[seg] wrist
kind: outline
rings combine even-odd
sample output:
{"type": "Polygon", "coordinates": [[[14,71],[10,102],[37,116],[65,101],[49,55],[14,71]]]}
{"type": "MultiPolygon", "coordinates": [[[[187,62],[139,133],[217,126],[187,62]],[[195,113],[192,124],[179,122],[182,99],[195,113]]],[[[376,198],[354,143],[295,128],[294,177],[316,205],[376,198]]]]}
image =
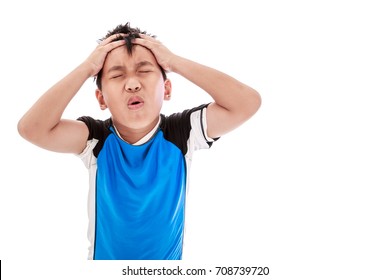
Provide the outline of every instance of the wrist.
{"type": "Polygon", "coordinates": [[[168,71],[170,72],[174,72],[176,73],[180,72],[181,65],[182,65],[185,59],[182,57],[176,55],[172,57],[169,63],[169,67],[168,71]]]}
{"type": "Polygon", "coordinates": [[[83,77],[84,75],[86,79],[92,77],[96,76],[98,74],[99,70],[97,70],[97,67],[92,63],[86,60],[77,67],[78,70],[83,73],[83,77]]]}

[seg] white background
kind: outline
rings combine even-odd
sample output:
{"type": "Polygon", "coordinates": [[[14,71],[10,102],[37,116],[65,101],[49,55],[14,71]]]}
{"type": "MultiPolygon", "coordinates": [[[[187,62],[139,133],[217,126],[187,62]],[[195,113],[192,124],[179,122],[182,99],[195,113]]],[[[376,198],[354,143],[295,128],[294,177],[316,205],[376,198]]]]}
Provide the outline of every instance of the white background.
{"type": "MultiPolygon", "coordinates": [[[[125,279],[120,270],[126,266],[171,267],[212,268],[216,266],[268,266],[271,274],[263,279],[389,279],[390,243],[389,213],[390,123],[389,97],[390,91],[390,10],[384,1],[247,1],[129,1],[31,1],[2,1],[0,11],[1,122],[0,255],[4,279],[125,279]],[[256,115],[241,127],[220,139],[210,150],[197,152],[194,157],[191,175],[184,260],[180,262],[87,262],[87,171],[80,160],[71,155],[48,152],[25,141],[16,132],[17,121],[41,94],[85,59],[96,46],[95,40],[117,25],[128,21],[155,35],[173,51],[183,56],[226,72],[259,91],[263,99],[262,107],[256,115]]],[[[208,95],[175,74],[170,74],[173,84],[173,99],[164,105],[163,114],[177,111],[209,101],[208,95]]],[[[94,96],[95,86],[91,78],[65,111],[65,118],[75,118],[84,114],[104,119],[108,113],[100,111],[94,96]]],[[[186,277],[192,279],[214,279],[208,277],[186,277]]]]}

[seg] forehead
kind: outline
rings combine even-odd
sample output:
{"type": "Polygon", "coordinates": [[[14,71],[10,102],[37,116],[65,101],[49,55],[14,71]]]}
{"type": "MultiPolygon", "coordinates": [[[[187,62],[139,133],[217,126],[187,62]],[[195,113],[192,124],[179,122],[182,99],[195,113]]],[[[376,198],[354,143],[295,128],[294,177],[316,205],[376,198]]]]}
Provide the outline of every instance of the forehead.
{"type": "Polygon", "coordinates": [[[133,66],[137,64],[142,61],[147,61],[157,66],[157,62],[154,56],[150,50],[142,46],[134,45],[132,51],[131,55],[128,51],[126,46],[122,46],[115,49],[110,52],[107,56],[104,64],[103,71],[108,69],[113,66],[133,66]]]}

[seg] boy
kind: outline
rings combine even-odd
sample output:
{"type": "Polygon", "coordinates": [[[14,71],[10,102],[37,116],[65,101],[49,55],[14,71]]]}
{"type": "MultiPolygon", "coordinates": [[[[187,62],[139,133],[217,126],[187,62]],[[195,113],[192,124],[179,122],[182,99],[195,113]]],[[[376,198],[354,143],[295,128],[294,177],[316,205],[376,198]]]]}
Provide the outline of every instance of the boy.
{"type": "Polygon", "coordinates": [[[261,103],[260,95],[253,89],[223,73],[174,54],[159,41],[127,23],[118,26],[107,34],[88,58],[46,92],[26,113],[17,124],[20,135],[37,146],[53,151],[78,154],[89,170],[90,176],[89,205],[89,226],[88,235],[90,242],[89,259],[155,259],[181,259],[184,224],[185,199],[189,165],[193,150],[209,148],[216,139],[240,125],[258,111],[261,103]],[[171,95],[171,83],[165,72],[175,72],[201,88],[213,98],[214,102],[164,117],[160,112],[164,100],[169,100],[171,95]],[[66,107],[89,77],[95,77],[97,86],[95,95],[102,110],[109,109],[112,117],[103,121],[84,116],[75,121],[61,118],[66,107]]]}

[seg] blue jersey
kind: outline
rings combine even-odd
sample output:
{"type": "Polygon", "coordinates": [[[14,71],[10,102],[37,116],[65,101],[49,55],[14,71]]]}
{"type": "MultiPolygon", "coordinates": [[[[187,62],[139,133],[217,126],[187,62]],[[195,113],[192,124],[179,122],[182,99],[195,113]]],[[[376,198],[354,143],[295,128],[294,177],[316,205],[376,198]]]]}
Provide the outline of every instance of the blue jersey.
{"type": "Polygon", "coordinates": [[[80,156],[89,170],[90,176],[89,205],[89,227],[88,234],[91,244],[89,252],[89,259],[114,260],[176,260],[181,259],[183,247],[185,202],[187,187],[189,166],[193,151],[211,146],[213,140],[206,136],[206,104],[196,108],[168,116],[160,115],[160,120],[155,129],[137,143],[132,145],[124,141],[117,132],[110,119],[104,121],[86,117],[78,118],[89,127],[89,136],[87,146],[80,156]]]}

